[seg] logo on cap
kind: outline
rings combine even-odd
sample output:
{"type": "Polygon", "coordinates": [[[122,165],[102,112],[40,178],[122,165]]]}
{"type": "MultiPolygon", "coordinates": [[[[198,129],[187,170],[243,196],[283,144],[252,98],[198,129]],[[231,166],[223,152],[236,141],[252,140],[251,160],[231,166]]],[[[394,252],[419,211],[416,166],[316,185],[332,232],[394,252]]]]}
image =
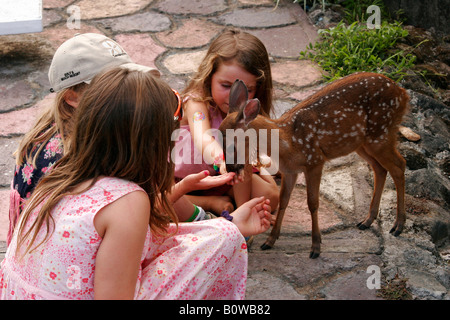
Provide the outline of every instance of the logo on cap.
{"type": "Polygon", "coordinates": [[[80,75],[80,71],[77,72],[71,71],[64,73],[64,77],[61,78],[61,82],[69,79],[70,78],[76,77],[80,75]]]}
{"type": "Polygon", "coordinates": [[[106,40],[102,42],[102,45],[109,50],[111,55],[114,57],[123,56],[121,55],[126,55],[126,53],[118,44],[111,40],[106,40]]]}

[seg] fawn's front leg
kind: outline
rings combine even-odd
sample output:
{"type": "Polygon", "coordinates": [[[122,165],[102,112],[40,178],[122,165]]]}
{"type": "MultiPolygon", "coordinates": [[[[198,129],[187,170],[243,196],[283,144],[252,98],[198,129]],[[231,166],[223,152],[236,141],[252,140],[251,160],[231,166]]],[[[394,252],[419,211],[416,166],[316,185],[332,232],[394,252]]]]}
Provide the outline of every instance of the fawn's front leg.
{"type": "Polygon", "coordinates": [[[321,237],[320,230],[318,220],[319,196],[320,186],[323,164],[312,167],[308,167],[305,171],[305,176],[307,191],[307,203],[311,214],[312,226],[312,244],[309,258],[314,259],[320,256],[321,237]]]}
{"type": "Polygon", "coordinates": [[[269,236],[266,241],[261,247],[262,251],[263,250],[271,249],[278,238],[280,234],[281,227],[284,214],[289,202],[291,194],[297,180],[298,174],[283,174],[282,177],[280,193],[280,199],[279,206],[275,223],[269,236]]]}

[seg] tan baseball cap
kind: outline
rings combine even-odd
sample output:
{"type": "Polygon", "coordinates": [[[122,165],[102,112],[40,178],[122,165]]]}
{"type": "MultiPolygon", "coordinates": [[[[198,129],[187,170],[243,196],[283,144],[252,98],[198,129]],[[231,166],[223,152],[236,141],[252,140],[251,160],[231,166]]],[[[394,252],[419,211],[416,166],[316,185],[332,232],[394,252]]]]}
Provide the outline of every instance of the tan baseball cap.
{"type": "Polygon", "coordinates": [[[103,35],[94,33],[87,33],[76,35],[62,44],[55,53],[50,67],[48,75],[51,87],[50,92],[56,92],[62,89],[70,87],[83,82],[90,83],[93,77],[105,68],[119,66],[133,70],[138,70],[146,72],[150,72],[156,76],[160,76],[160,72],[156,69],[134,63],[122,47],[115,41],[103,35]]]}

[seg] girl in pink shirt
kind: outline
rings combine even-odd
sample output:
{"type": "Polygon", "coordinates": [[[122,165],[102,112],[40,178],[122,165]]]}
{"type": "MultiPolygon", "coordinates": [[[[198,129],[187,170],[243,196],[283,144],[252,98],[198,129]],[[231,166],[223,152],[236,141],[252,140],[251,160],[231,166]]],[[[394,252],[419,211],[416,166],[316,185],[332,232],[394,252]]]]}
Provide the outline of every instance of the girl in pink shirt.
{"type": "MultiPolygon", "coordinates": [[[[205,170],[209,170],[210,174],[226,174],[223,147],[218,141],[215,134],[221,123],[228,113],[229,93],[231,86],[237,78],[243,81],[249,90],[249,99],[258,98],[261,103],[261,112],[265,115],[270,115],[272,111],[272,82],[270,66],[267,50],[262,42],[256,37],[246,32],[235,30],[227,30],[212,42],[196,73],[184,91],[184,116],[180,124],[179,136],[175,137],[176,144],[172,157],[175,161],[175,177],[182,180],[186,175],[205,170]]],[[[279,189],[272,176],[259,167],[258,170],[246,171],[244,175],[237,175],[228,188],[215,189],[208,192],[201,191],[188,195],[190,201],[206,210],[218,214],[223,210],[232,211],[254,197],[264,196],[270,200],[272,208],[277,208],[279,197],[279,189]]]]}

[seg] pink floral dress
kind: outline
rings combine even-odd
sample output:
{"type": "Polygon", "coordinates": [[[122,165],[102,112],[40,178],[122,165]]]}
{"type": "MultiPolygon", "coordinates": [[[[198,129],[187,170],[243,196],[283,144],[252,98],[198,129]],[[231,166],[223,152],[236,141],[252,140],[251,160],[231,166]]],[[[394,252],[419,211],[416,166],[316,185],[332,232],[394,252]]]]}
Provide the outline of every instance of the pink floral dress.
{"type": "MultiPolygon", "coordinates": [[[[55,222],[55,229],[47,241],[35,250],[27,254],[20,260],[15,254],[17,243],[17,227],[5,257],[1,264],[0,277],[0,299],[94,299],[95,258],[102,241],[93,224],[96,213],[102,208],[128,193],[142,189],[134,183],[115,178],[102,178],[90,189],[82,194],[64,197],[51,212],[55,222]]],[[[247,270],[247,249],[244,239],[235,225],[224,219],[213,219],[198,222],[180,223],[176,235],[165,238],[152,237],[149,227],[142,254],[139,275],[136,281],[135,299],[244,299],[247,270]]],[[[27,229],[36,217],[36,211],[25,225],[27,229]]],[[[39,243],[46,231],[42,230],[38,235],[35,243],[39,243]]],[[[172,224],[169,231],[176,231],[176,226],[172,224]]],[[[19,256],[23,249],[19,248],[19,256]]]]}

